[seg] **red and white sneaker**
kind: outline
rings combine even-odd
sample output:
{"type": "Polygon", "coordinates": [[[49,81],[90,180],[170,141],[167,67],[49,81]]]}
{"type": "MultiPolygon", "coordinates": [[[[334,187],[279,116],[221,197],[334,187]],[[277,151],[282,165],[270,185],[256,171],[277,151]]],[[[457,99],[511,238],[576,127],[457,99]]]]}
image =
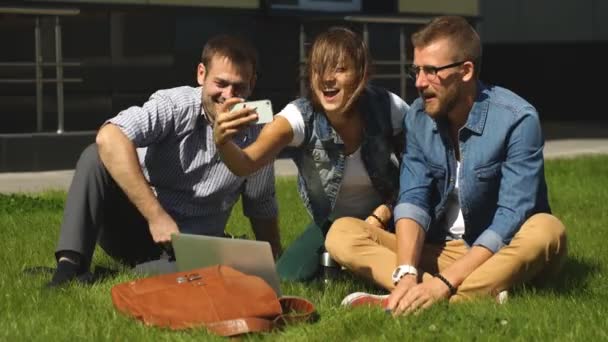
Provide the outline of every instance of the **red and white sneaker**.
{"type": "Polygon", "coordinates": [[[346,296],[341,303],[342,306],[352,307],[363,306],[368,306],[379,307],[383,309],[387,306],[387,300],[389,295],[376,295],[363,292],[356,292],[346,296]]]}

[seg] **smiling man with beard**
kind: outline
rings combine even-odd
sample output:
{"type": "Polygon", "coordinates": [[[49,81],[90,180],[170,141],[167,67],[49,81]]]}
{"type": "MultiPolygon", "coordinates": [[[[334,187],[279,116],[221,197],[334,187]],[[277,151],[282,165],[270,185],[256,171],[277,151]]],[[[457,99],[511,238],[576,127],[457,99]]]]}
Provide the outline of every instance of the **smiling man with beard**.
{"type": "Polygon", "coordinates": [[[361,224],[357,220],[343,219],[335,222],[327,237],[326,247],[337,261],[358,274],[371,279],[389,291],[390,295],[374,295],[355,293],[346,297],[342,304],[380,303],[395,315],[412,312],[428,307],[441,300],[462,301],[485,295],[504,301],[506,292],[512,286],[532,279],[545,280],[559,270],[566,253],[565,228],[557,218],[551,215],[544,174],[543,141],[538,115],[534,107],[517,95],[507,89],[482,83],[479,79],[481,48],[479,36],[464,18],[450,16],[436,18],[412,36],[414,51],[413,63],[407,70],[421,96],[412,105],[405,118],[406,144],[402,162],[399,199],[394,211],[396,234],[361,224]]]}
{"type": "MultiPolygon", "coordinates": [[[[274,184],[274,169],[271,163],[249,177],[239,177],[229,171],[219,157],[213,138],[212,126],[219,108],[227,100],[234,97],[245,98],[250,95],[255,84],[257,53],[249,43],[237,37],[222,35],[210,39],[204,47],[196,75],[199,87],[186,86],[157,91],[142,107],[132,106],[107,121],[98,132],[95,143],[87,148],[80,157],[68,195],[56,255],[58,266],[49,285],[56,286],[64,284],[73,279],[82,280],[90,279],[89,268],[97,240],[109,255],[129,265],[159,258],[163,248],[171,242],[171,234],[182,232],[218,236],[222,236],[233,205],[242,196],[244,214],[248,216],[257,239],[266,240],[271,244],[275,256],[281,252],[274,184]]],[[[251,125],[232,138],[233,143],[244,147],[254,141],[262,128],[258,125],[251,125]]]]}

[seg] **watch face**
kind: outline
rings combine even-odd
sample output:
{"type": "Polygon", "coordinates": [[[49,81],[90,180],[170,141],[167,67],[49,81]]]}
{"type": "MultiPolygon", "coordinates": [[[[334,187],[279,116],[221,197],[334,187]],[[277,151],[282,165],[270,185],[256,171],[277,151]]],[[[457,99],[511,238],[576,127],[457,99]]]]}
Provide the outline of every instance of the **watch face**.
{"type": "Polygon", "coordinates": [[[394,271],[392,275],[392,279],[395,283],[399,281],[401,278],[402,269],[401,266],[398,266],[394,271]]]}
{"type": "Polygon", "coordinates": [[[393,281],[396,278],[399,272],[400,268],[398,266],[394,271],[392,275],[393,281]]]}

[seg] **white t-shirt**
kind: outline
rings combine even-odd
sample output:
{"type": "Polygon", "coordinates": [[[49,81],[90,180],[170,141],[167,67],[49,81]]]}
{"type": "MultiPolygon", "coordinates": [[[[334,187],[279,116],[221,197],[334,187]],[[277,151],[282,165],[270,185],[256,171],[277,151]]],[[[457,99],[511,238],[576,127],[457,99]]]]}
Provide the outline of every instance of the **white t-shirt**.
{"type": "Polygon", "coordinates": [[[361,155],[361,149],[360,147],[353,153],[346,156],[345,165],[345,169],[343,178],[333,211],[330,216],[330,220],[334,220],[341,217],[348,216],[358,217],[364,219],[382,202],[382,198],[373,186],[365,168],[361,155]]]}
{"type": "Polygon", "coordinates": [[[460,239],[464,233],[465,229],[465,224],[463,214],[460,206],[459,199],[459,184],[460,162],[457,162],[456,181],[455,187],[448,197],[446,205],[445,228],[450,236],[457,239],[460,239]]]}
{"type": "MultiPolygon", "coordinates": [[[[290,146],[297,147],[301,145],[305,137],[305,127],[303,117],[298,108],[293,104],[289,104],[276,115],[282,116],[288,120],[293,130],[293,138],[289,145],[290,146]]],[[[396,135],[402,131],[403,121],[404,116],[409,106],[398,96],[390,92],[389,91],[389,96],[391,111],[391,121],[393,129],[393,135],[396,135]]]]}
{"type": "MultiPolygon", "coordinates": [[[[381,197],[373,186],[363,163],[361,156],[360,146],[356,151],[346,157],[344,175],[332,214],[330,215],[330,219],[334,220],[341,217],[350,216],[361,218],[365,218],[382,202],[381,197]]],[[[293,138],[289,146],[297,147],[301,145],[305,137],[305,126],[302,114],[296,106],[292,104],[288,104],[282,111],[277,114],[285,118],[290,124],[293,131],[293,138]]],[[[393,129],[393,135],[397,135],[402,131],[403,119],[406,112],[409,107],[399,96],[389,92],[390,105],[391,111],[391,122],[393,129]]]]}

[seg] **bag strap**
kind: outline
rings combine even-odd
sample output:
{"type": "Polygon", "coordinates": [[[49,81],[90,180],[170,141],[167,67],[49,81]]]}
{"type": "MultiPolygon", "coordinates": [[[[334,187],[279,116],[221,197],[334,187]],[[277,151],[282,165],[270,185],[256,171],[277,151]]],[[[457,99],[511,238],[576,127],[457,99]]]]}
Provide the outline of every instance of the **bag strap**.
{"type": "Polygon", "coordinates": [[[268,332],[288,324],[299,322],[304,322],[312,320],[315,309],[314,305],[304,298],[292,296],[287,296],[279,298],[283,313],[272,320],[261,318],[253,318],[253,317],[228,320],[206,324],[205,327],[211,332],[221,336],[233,336],[251,332],[268,332]]]}
{"type": "Polygon", "coordinates": [[[309,301],[303,298],[294,296],[284,296],[279,299],[283,313],[274,319],[274,324],[278,327],[292,323],[311,321],[314,317],[315,309],[314,305],[309,301]]]}

